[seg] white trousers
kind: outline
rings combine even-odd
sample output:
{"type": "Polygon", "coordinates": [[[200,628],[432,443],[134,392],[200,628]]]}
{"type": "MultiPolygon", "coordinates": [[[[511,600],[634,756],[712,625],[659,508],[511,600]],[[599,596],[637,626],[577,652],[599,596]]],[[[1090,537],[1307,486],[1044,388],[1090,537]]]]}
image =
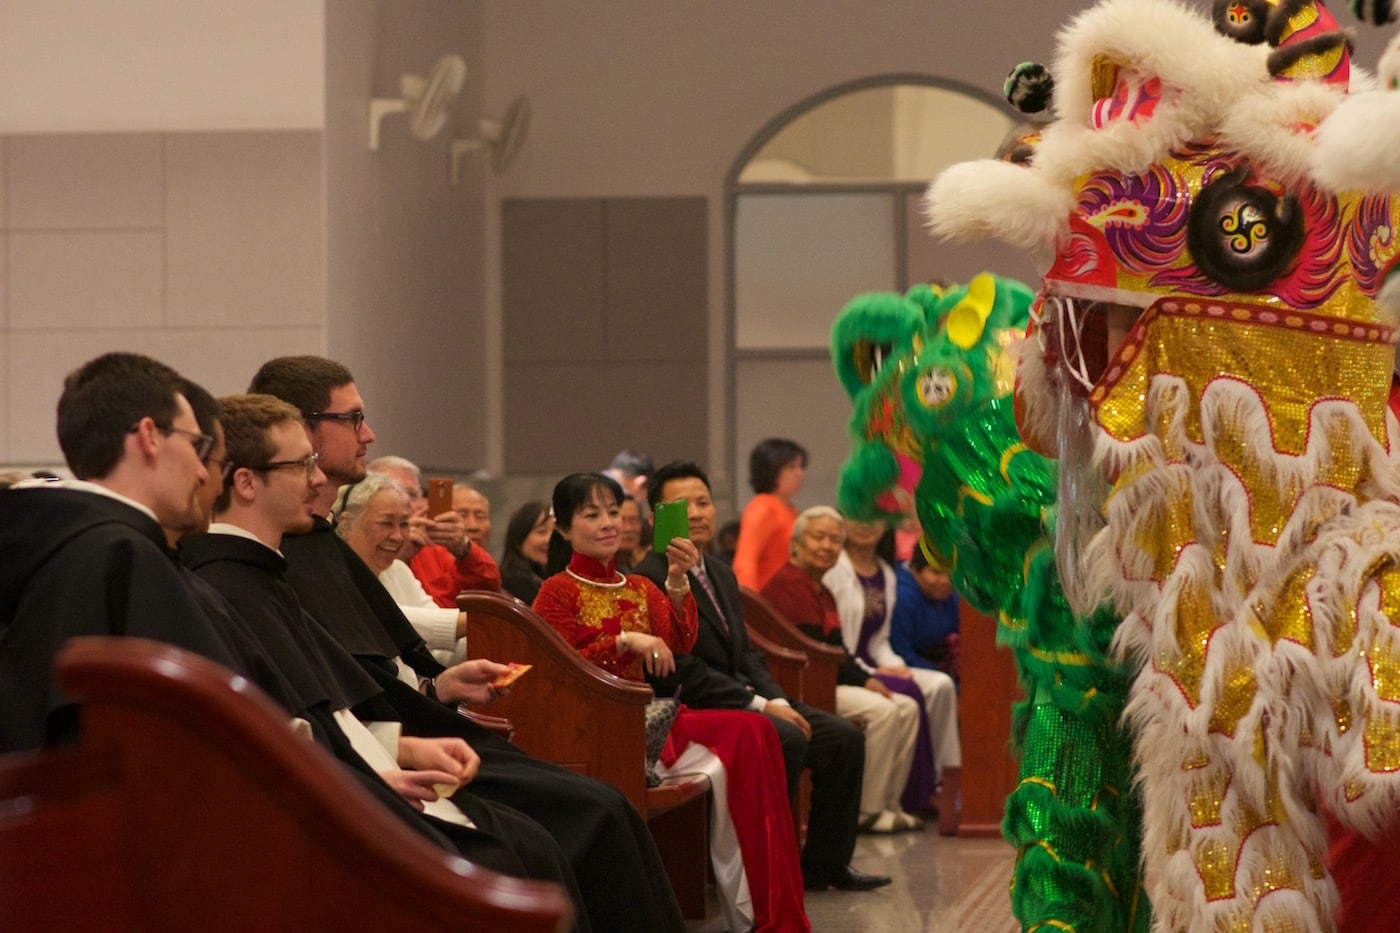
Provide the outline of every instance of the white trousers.
{"type": "Polygon", "coordinates": [[[862,722],[865,738],[865,766],[862,784],[860,812],[867,815],[878,813],[883,810],[899,811],[902,792],[908,778],[919,720],[919,709],[915,700],[897,693],[891,700],[874,691],[861,687],[838,685],[836,689],[836,712],[845,719],[862,722]]]}
{"type": "Polygon", "coordinates": [[[944,767],[961,767],[961,752],[956,685],[951,677],[942,671],[911,668],[914,681],[924,696],[925,707],[934,755],[937,775],[941,779],[944,767]]]}

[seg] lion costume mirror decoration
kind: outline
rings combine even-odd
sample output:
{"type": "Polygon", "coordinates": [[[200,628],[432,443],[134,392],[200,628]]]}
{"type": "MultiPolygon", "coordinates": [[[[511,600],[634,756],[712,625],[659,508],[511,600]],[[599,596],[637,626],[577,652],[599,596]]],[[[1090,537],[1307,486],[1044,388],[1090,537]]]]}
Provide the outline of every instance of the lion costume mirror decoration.
{"type": "Polygon", "coordinates": [[[1107,0],[1077,17],[1062,31],[1053,69],[1055,117],[1039,134],[1024,165],[988,159],[951,167],[931,185],[926,203],[935,234],[966,240],[995,236],[1036,253],[1048,266],[1018,366],[1015,401],[1022,437],[1031,448],[1060,460],[1055,548],[1066,595],[1082,617],[1106,600],[1120,618],[1112,648],[1134,670],[1126,710],[1143,807],[1142,862],[1157,930],[1327,930],[1335,925],[1340,899],[1328,868],[1326,813],[1344,827],[1374,836],[1395,822],[1400,806],[1400,486],[1387,411],[1397,318],[1373,300],[1396,256],[1397,205],[1388,190],[1317,169],[1315,134],[1350,93],[1374,93],[1351,69],[1349,47],[1326,8],[1313,0],[1216,1],[1210,15],[1172,0],[1107,0]]]}

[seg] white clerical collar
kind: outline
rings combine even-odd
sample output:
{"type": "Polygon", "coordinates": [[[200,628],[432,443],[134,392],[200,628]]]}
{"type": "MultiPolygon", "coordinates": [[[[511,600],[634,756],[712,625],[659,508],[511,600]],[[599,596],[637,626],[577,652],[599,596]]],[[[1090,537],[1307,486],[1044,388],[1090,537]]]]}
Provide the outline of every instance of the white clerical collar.
{"type": "MultiPolygon", "coordinates": [[[[223,522],[213,522],[207,531],[211,534],[221,534],[245,538],[256,542],[265,547],[269,546],[250,531],[240,526],[223,522]]],[[[284,558],[280,549],[268,548],[284,558]]]]}
{"type": "Polygon", "coordinates": [[[55,480],[45,479],[19,484],[22,488],[48,488],[73,490],[102,495],[123,503],[141,512],[159,524],[157,517],[150,507],[100,484],[76,479],[55,480]]]}

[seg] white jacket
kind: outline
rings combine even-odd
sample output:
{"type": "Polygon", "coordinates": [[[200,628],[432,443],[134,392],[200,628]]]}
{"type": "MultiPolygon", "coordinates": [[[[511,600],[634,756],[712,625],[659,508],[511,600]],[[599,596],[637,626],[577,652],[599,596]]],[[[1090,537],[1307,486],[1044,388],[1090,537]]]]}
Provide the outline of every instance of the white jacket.
{"type": "MultiPolygon", "coordinates": [[[[874,668],[859,658],[856,651],[865,611],[864,592],[848,554],[843,550],[835,566],[823,576],[823,583],[834,596],[841,624],[843,642],[847,650],[868,673],[872,673],[874,668]]],[[[869,646],[869,655],[874,659],[876,667],[907,667],[906,663],[894,652],[889,643],[890,624],[896,597],[896,579],[893,569],[882,559],[877,558],[884,581],[885,595],[885,618],[880,628],[872,635],[869,646]]]]}

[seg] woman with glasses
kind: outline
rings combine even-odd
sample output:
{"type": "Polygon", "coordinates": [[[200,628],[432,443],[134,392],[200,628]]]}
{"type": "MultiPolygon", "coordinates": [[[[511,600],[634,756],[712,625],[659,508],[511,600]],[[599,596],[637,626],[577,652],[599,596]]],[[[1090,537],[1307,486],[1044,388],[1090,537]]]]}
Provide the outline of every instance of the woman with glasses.
{"type": "Polygon", "coordinates": [[[408,542],[412,511],[408,495],[398,482],[384,474],[371,473],[353,487],[342,487],[337,499],[336,531],[376,575],[438,660],[447,667],[465,660],[465,612],[439,607],[399,556],[408,542]]]}

